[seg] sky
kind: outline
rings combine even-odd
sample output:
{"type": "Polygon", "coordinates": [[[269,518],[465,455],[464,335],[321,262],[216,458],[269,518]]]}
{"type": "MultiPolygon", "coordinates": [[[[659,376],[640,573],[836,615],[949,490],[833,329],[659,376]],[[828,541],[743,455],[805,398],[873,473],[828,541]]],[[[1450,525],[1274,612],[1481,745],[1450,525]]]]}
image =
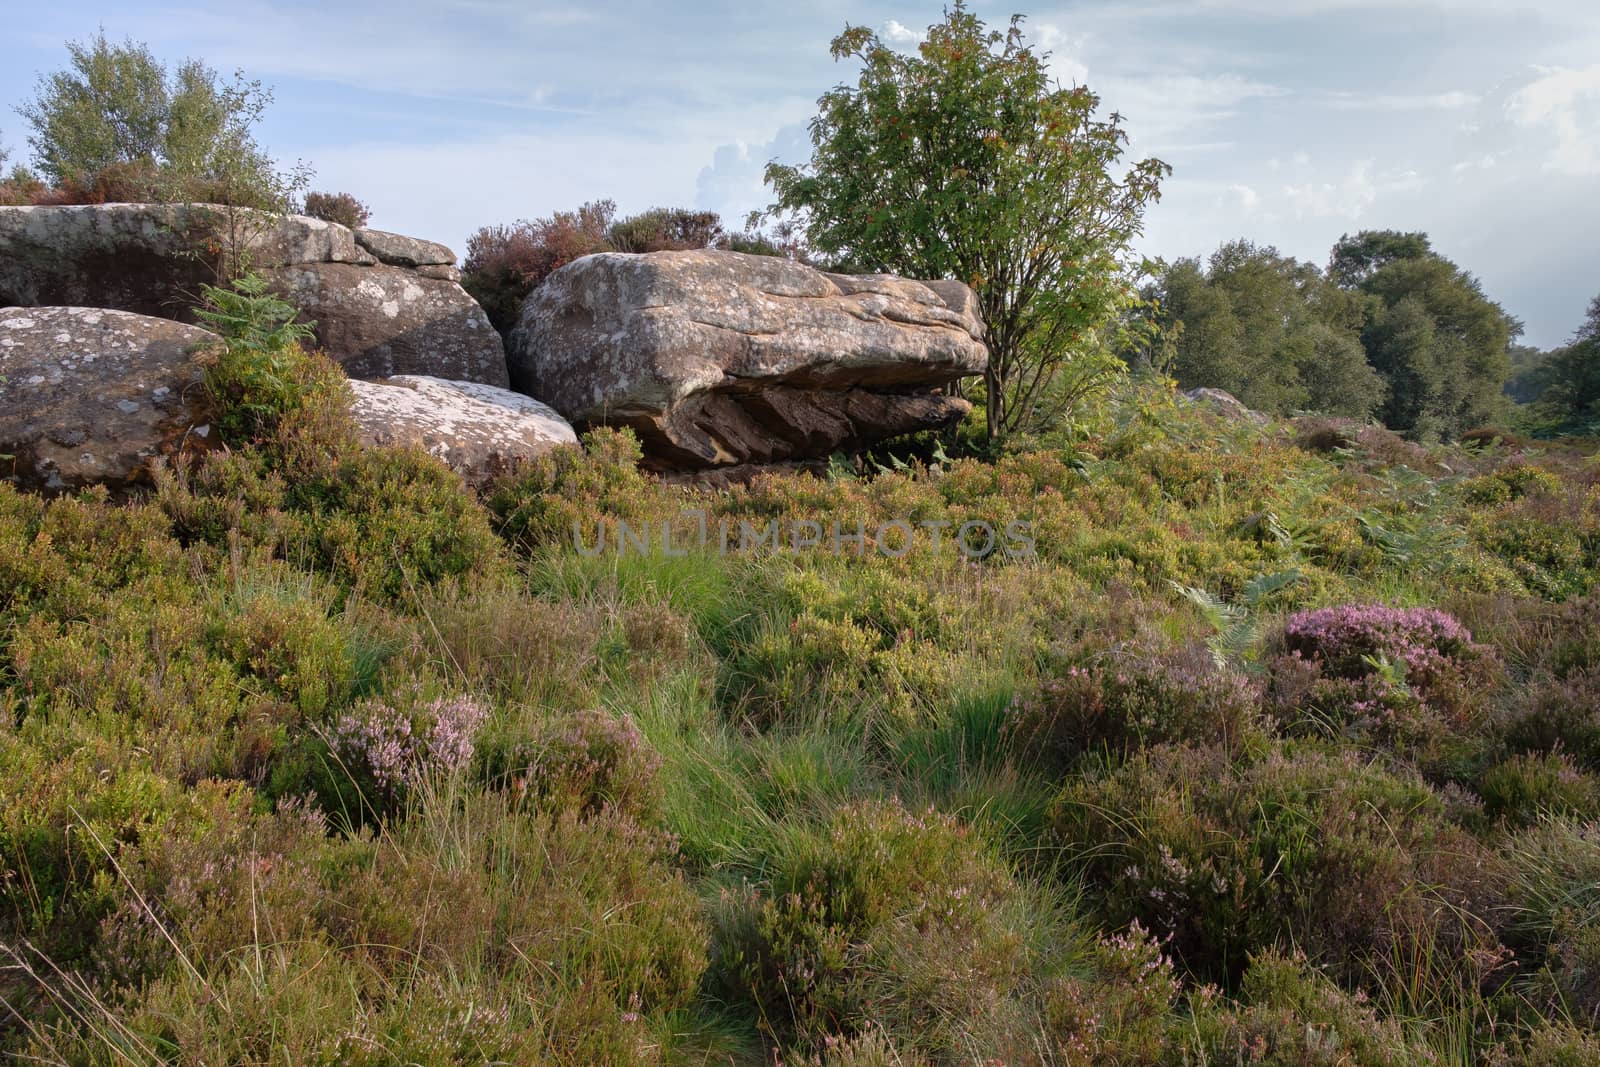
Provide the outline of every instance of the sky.
{"type": "MultiPolygon", "coordinates": [[[[163,60],[199,57],[226,74],[238,68],[275,91],[260,131],[262,142],[279,161],[303,160],[315,167],[314,189],[351,192],[373,208],[373,225],[444,242],[460,251],[473,230],[609,197],[626,213],[660,205],[712,208],[733,224],[770,201],[760,176],[767,161],[804,162],[817,96],[858,73],[829,55],[829,42],[847,23],[870,27],[895,46],[911,50],[943,8],[935,2],[711,0],[695,3],[515,0],[234,0],[216,5],[176,0],[57,0],[9,23],[0,45],[0,143],[26,158],[26,127],[11,108],[31,98],[39,76],[66,65],[64,42],[96,33],[146,42],[163,60]]],[[[1157,257],[1203,256],[1240,236],[1322,265],[1339,236],[1363,229],[1427,230],[1436,249],[1479,277],[1487,294],[1525,324],[1524,342],[1547,348],[1568,340],[1600,285],[1600,5],[1587,0],[1148,0],[1028,3],[1024,26],[1063,84],[1085,84],[1126,122],[1132,158],[1159,157],[1174,168],[1137,249],[1157,257]]],[[[1002,26],[1025,0],[969,5],[990,25],[1002,26]]]]}

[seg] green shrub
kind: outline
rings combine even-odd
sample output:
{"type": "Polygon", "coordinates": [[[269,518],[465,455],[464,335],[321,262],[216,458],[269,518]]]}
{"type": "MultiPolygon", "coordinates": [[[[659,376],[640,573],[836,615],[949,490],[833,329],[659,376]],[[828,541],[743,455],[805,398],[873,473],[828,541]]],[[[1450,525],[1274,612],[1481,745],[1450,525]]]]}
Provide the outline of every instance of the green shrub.
{"type": "Polygon", "coordinates": [[[662,792],[657,777],[661,761],[631,719],[603,711],[591,710],[553,716],[537,724],[524,740],[501,733],[485,756],[491,779],[513,796],[556,808],[569,807],[591,814],[610,808],[637,819],[650,819],[658,814],[662,792]]]}
{"type": "Polygon", "coordinates": [[[968,829],[947,816],[911,814],[897,804],[871,803],[843,808],[824,831],[802,831],[784,843],[771,868],[770,883],[762,890],[727,900],[715,969],[728,994],[754,1009],[760,1028],[778,1041],[817,1050],[835,1036],[853,1036],[881,1028],[901,1049],[937,1055],[977,1047],[995,1039],[985,1029],[1009,1015],[1007,1000],[1030,965],[1034,932],[1050,919],[968,829]]]}
{"type": "Polygon", "coordinates": [[[607,231],[606,241],[613,250],[626,253],[646,253],[659,251],[707,249],[716,245],[724,238],[720,217],[714,212],[675,208],[656,208],[613,222],[607,231]]]}
{"type": "Polygon", "coordinates": [[[1493,901],[1492,869],[1481,846],[1446,821],[1441,801],[1421,781],[1382,769],[1355,756],[1295,744],[1249,762],[1233,762],[1219,749],[1159,747],[1142,751],[1125,764],[1065,784],[1053,817],[1055,835],[1084,878],[1104,920],[1116,928],[1135,920],[1170,943],[1174,956],[1190,973],[1229,984],[1242,974],[1251,955],[1281,944],[1294,944],[1347,980],[1363,977],[1409,943],[1438,943],[1438,964],[1452,969],[1489,934],[1482,916],[1493,901]]]}
{"type": "Polygon", "coordinates": [[[1381,1017],[1367,998],[1344,991],[1300,956],[1270,950],[1252,959],[1243,977],[1237,1001],[1222,1001],[1199,992],[1189,1000],[1193,1021],[1181,1034],[1182,1062],[1258,1064],[1268,1067],[1394,1067],[1435,1062],[1430,1050],[1413,1042],[1399,1022],[1381,1017]]]}
{"type": "Polygon", "coordinates": [[[1492,819],[1502,818],[1516,825],[1530,825],[1544,815],[1572,816],[1592,818],[1600,816],[1600,781],[1579,771],[1570,758],[1559,752],[1517,755],[1487,770],[1479,782],[1478,790],[1483,799],[1486,815],[1492,819]]]}
{"type": "Polygon", "coordinates": [[[1019,700],[1006,727],[1008,742],[1019,760],[1037,764],[1060,776],[1083,757],[1098,754],[1117,759],[1146,746],[1167,743],[1213,743],[1233,752],[1262,737],[1257,692],[1245,677],[1215,665],[1208,650],[1200,646],[1157,655],[1135,647],[1109,650],[1103,661],[1067,668],[1064,673],[1048,679],[1038,692],[1019,700]]]}

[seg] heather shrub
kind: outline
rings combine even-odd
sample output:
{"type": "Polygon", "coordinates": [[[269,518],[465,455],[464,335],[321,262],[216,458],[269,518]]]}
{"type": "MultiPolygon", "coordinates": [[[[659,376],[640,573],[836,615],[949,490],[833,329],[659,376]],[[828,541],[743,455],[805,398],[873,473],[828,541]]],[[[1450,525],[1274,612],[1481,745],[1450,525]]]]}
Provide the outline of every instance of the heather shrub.
{"type": "Polygon", "coordinates": [[[177,961],[163,975],[98,1003],[69,983],[46,988],[46,1003],[59,1009],[31,1031],[33,1049],[52,1058],[97,1062],[107,1057],[107,1038],[129,1049],[163,1048],[185,1061],[260,1062],[275,1058],[334,1063],[450,1062],[498,1058],[515,1062],[657,1063],[661,1021],[691,1003],[705,965],[706,933],[695,898],[671,867],[671,845],[611,813],[588,820],[518,814],[500,797],[425,798],[417,819],[377,841],[330,842],[304,810],[291,809],[265,819],[234,815],[223,831],[182,840],[152,851],[128,869],[149,908],[115,913],[106,925],[105,949],[177,961]]]}
{"type": "Polygon", "coordinates": [[[1503,743],[1514,752],[1535,753],[1559,752],[1587,771],[1600,772],[1600,670],[1590,668],[1576,671],[1563,678],[1543,678],[1532,683],[1518,695],[1503,713],[1496,731],[1503,743]]]}
{"type": "Polygon", "coordinates": [[[1422,782],[1364,761],[1353,754],[1291,744],[1251,762],[1233,762],[1220,749],[1159,747],[1142,751],[1123,765],[1067,781],[1053,814],[1054,835],[1085,882],[1104,921],[1119,927],[1135,920],[1163,939],[1186,971],[1206,979],[1231,983],[1241,975],[1251,954],[1290,942],[1347,979],[1365,975],[1400,946],[1420,937],[1436,947],[1436,965],[1453,966],[1487,934],[1479,913],[1494,890],[1481,846],[1447,822],[1442,803],[1422,782]]]}
{"type": "Polygon", "coordinates": [[[982,1048],[995,1038],[984,1029],[1009,1014],[1007,1000],[1029,967],[1035,933],[1048,919],[989,851],[957,820],[931,812],[918,816],[893,803],[865,803],[841,809],[825,829],[800,831],[781,844],[765,887],[725,898],[716,973],[728,996],[752,1008],[760,1028],[777,1042],[817,1051],[834,1037],[851,1037],[878,1028],[906,1053],[982,1048]]]}
{"type": "Polygon", "coordinates": [[[1600,1061],[1600,1037],[1590,1030],[1568,1023],[1556,1022],[1538,1027],[1526,1035],[1513,1038],[1489,1052],[1484,1061],[1490,1067],[1583,1067],[1600,1061]]]}
{"type": "Polygon", "coordinates": [[[1066,773],[1084,756],[1101,754],[1117,760],[1140,748],[1163,743],[1210,743],[1234,753],[1261,736],[1257,691],[1246,678],[1230,669],[1219,668],[1206,648],[1192,646],[1186,649],[1153,654],[1137,647],[1108,650],[1104,658],[1083,666],[1071,666],[1016,702],[1006,725],[1007,743],[1019,760],[1036,764],[1055,776],[1066,773]]]}
{"type": "Polygon", "coordinates": [[[720,218],[715,212],[675,208],[656,208],[613,222],[606,233],[606,241],[612,250],[627,253],[646,253],[660,251],[705,249],[715,246],[725,238],[720,218]]]}
{"type": "Polygon", "coordinates": [[[1284,625],[1284,642],[1289,651],[1319,662],[1327,673],[1348,677],[1369,674],[1374,660],[1389,660],[1404,668],[1408,683],[1423,688],[1433,682],[1435,675],[1447,673],[1451,661],[1466,661],[1487,652],[1472,643],[1471,635],[1452,616],[1431,608],[1402,609],[1380,605],[1345,605],[1294,614],[1284,625]]]}
{"type": "Polygon", "coordinates": [[[369,449],[345,458],[325,483],[307,485],[307,494],[329,509],[317,529],[317,552],[332,572],[379,601],[414,598],[418,589],[446,580],[493,574],[502,560],[501,549],[482,508],[453,472],[425,453],[369,449]]]}
{"type": "Polygon", "coordinates": [[[465,687],[489,697],[502,707],[585,707],[599,702],[599,648],[606,623],[602,610],[574,599],[539,598],[527,590],[519,579],[497,575],[479,582],[442,582],[418,594],[417,612],[431,621],[429,639],[413,640],[403,654],[416,672],[423,672],[440,657],[450,662],[465,687]]]}
{"type": "Polygon", "coordinates": [[[312,191],[305,194],[303,202],[303,213],[308,216],[354,229],[367,226],[370,216],[369,208],[350,193],[329,193],[312,191]]]}
{"type": "Polygon", "coordinates": [[[493,326],[505,336],[516,326],[525,297],[554,270],[585,255],[608,250],[607,235],[616,209],[612,200],[588,202],[574,212],[556,212],[550,217],[482,228],[468,238],[462,269],[462,285],[483,307],[493,326]]]}
{"type": "Polygon", "coordinates": [[[1193,1020],[1175,1039],[1183,1050],[1181,1062],[1259,1064],[1265,1067],[1405,1067],[1438,1062],[1430,1050],[1415,1043],[1397,1021],[1381,1017],[1367,997],[1345,991],[1308,962],[1303,955],[1270,949],[1252,958],[1241,981],[1237,999],[1224,1001],[1202,990],[1191,996],[1189,1005],[1193,1020]]]}
{"type": "Polygon", "coordinates": [[[413,790],[466,773],[472,768],[478,737],[492,711],[483,701],[467,695],[429,696],[421,686],[410,686],[383,697],[364,700],[335,718],[318,738],[328,751],[325,761],[319,748],[309,756],[322,765],[310,774],[322,808],[348,825],[385,817],[400,809],[413,790]]]}
{"type": "Polygon", "coordinates": [[[1516,755],[1488,769],[1479,780],[1478,791],[1483,800],[1485,814],[1492,819],[1503,819],[1513,825],[1528,826],[1546,815],[1594,818],[1600,815],[1600,780],[1581,772],[1563,752],[1516,755]]]}
{"type": "Polygon", "coordinates": [[[485,758],[491,780],[515,797],[558,809],[569,808],[589,814],[610,808],[645,820],[657,814],[662,796],[657,776],[661,761],[630,717],[601,710],[587,710],[551,716],[529,725],[520,724],[494,733],[486,745],[485,758]]]}
{"type": "MultiPolygon", "coordinates": [[[[627,522],[642,530],[653,513],[659,490],[637,467],[642,453],[637,438],[627,429],[596,428],[582,435],[582,449],[558,449],[545,453],[489,487],[485,500],[502,538],[527,551],[573,546],[578,538],[586,548],[600,547],[603,526],[620,538],[619,522],[627,522]]],[[[611,544],[608,553],[621,554],[621,545],[611,544]]]]}
{"type": "Polygon", "coordinates": [[[1473,541],[1505,563],[1529,591],[1546,599],[1563,600],[1593,593],[1600,570],[1600,513],[1581,503],[1576,492],[1563,495],[1527,495],[1492,510],[1473,511],[1469,524],[1473,541]]]}
{"type": "Polygon", "coordinates": [[[1131,1066],[1164,1063],[1171,1047],[1170,1034],[1182,986],[1171,961],[1163,952],[1161,944],[1134,922],[1124,933],[1100,935],[1091,952],[1088,976],[1063,976],[1046,981],[1041,992],[1043,1061],[1070,1063],[1115,1063],[1131,1066]]]}
{"type": "Polygon", "coordinates": [[[1286,651],[1269,662],[1268,704],[1275,717],[1292,733],[1363,738],[1416,755],[1433,753],[1453,735],[1470,731],[1482,716],[1502,671],[1492,649],[1475,643],[1454,617],[1432,608],[1406,609],[1381,605],[1344,605],[1293,614],[1283,626],[1282,645],[1286,651]]]}

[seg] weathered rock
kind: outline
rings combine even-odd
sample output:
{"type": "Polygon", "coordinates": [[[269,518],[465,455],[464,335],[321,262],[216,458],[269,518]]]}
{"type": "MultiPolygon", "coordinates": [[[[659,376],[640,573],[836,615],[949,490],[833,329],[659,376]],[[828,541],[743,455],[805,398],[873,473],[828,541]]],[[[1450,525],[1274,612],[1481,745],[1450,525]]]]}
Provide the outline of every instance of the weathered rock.
{"type": "Polygon", "coordinates": [[[439,458],[472,482],[482,481],[513,466],[518,461],[532,458],[556,448],[578,444],[572,427],[549,407],[525,395],[476,383],[406,375],[379,382],[351,380],[352,412],[366,444],[386,446],[418,446],[439,458]]]}
{"type": "Polygon", "coordinates": [[[982,371],[988,354],[972,291],[956,282],[924,283],[886,275],[834,276],[783,259],[713,251],[589,255],[559,269],[528,297],[509,345],[512,387],[541,398],[579,426],[604,423],[630,426],[639,434],[652,465],[685,468],[788,461],[951,422],[970,409],[964,400],[934,392],[935,388],[982,371]]]}
{"type": "Polygon", "coordinates": [[[473,381],[504,388],[508,383],[502,342],[478,304],[455,283],[424,278],[406,270],[389,266],[361,267],[334,263],[292,266],[261,272],[271,286],[315,322],[316,343],[352,377],[372,378],[406,374],[427,374],[452,380],[473,381]]]}
{"type": "Polygon", "coordinates": [[[303,216],[280,217],[211,205],[112,204],[64,207],[0,207],[0,306],[72,305],[105,307],[191,322],[201,284],[216,282],[226,247],[247,249],[249,267],[263,274],[317,326],[319,344],[352,375],[423,374],[506,385],[503,344],[478,305],[459,287],[453,252],[444,246],[375,230],[357,230],[303,216]]]}
{"type": "Polygon", "coordinates": [[[58,491],[98,483],[120,488],[144,478],[150,459],[184,447],[201,447],[209,438],[201,370],[193,352],[218,338],[197,327],[120,311],[78,307],[0,308],[0,452],[12,456],[0,469],[21,485],[58,491]]]}
{"type": "Polygon", "coordinates": [[[1266,421],[1267,416],[1250,408],[1227,391],[1208,387],[1199,387],[1182,392],[1180,396],[1189,403],[1204,405],[1225,419],[1258,422],[1266,421]]]}
{"type": "Polygon", "coordinates": [[[452,250],[441,244],[370,228],[362,228],[352,231],[356,243],[383,264],[407,267],[454,266],[456,258],[452,250]]]}

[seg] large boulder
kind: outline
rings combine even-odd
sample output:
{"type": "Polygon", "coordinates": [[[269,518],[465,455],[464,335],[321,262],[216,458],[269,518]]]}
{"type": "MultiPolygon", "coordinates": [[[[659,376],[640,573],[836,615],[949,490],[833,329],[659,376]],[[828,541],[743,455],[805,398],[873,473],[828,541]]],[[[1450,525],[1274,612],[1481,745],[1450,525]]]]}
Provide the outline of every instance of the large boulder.
{"type": "Polygon", "coordinates": [[[424,376],[398,376],[379,382],[352,380],[352,411],[365,444],[383,446],[417,446],[434,455],[476,484],[521,462],[556,448],[578,444],[573,428],[549,407],[525,395],[477,383],[445,380],[424,376]]]}
{"type": "Polygon", "coordinates": [[[1213,413],[1228,421],[1246,421],[1260,423],[1268,420],[1268,416],[1249,408],[1228,391],[1209,387],[1198,387],[1181,392],[1179,396],[1183,402],[1208,409],[1213,413]]]}
{"type": "Polygon", "coordinates": [[[262,272],[269,285],[316,323],[316,343],[352,377],[363,378],[418,374],[504,387],[509,383],[502,341],[477,303],[457,284],[388,265],[360,266],[342,263],[318,263],[287,266],[262,272]]]}
{"type": "Polygon", "coordinates": [[[201,284],[216,282],[224,266],[249,265],[317,323],[317,343],[353,376],[417,372],[502,386],[507,384],[503,345],[479,306],[459,285],[452,252],[441,245],[369,229],[356,230],[304,216],[280,216],[203,204],[110,204],[54,207],[0,207],[0,306],[91,305],[190,322],[201,284]]]}
{"type": "Polygon", "coordinates": [[[145,478],[150,460],[184,447],[203,447],[211,435],[196,350],[216,341],[216,336],[194,326],[120,311],[80,307],[0,308],[0,453],[10,457],[1,467],[12,480],[28,488],[66,490],[99,483],[120,489],[145,478]]]}
{"type": "Polygon", "coordinates": [[[580,427],[600,423],[630,426],[640,435],[648,460],[657,467],[700,468],[789,461],[952,422],[970,409],[966,401],[936,391],[959,378],[982,372],[988,354],[973,292],[957,282],[926,283],[885,275],[851,276],[828,274],[784,259],[715,251],[606,253],[584,257],[555,272],[527,298],[507,349],[513,388],[544,400],[580,427]]]}

